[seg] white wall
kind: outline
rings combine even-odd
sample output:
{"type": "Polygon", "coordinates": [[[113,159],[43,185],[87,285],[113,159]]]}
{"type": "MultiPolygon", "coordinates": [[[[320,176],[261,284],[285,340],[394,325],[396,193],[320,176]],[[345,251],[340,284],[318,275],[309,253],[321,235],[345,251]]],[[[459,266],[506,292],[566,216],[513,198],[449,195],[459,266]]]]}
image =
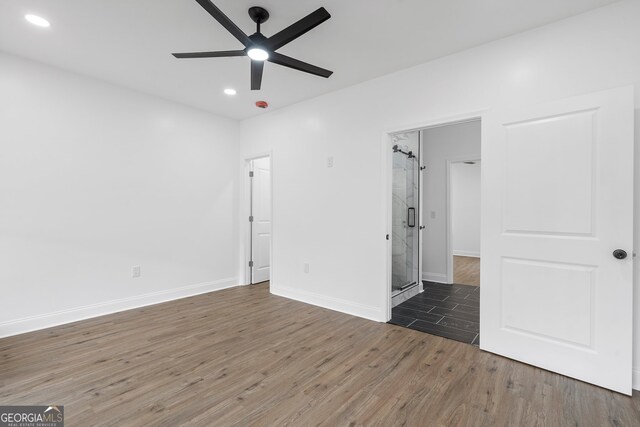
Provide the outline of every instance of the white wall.
{"type": "Polygon", "coordinates": [[[0,53],[0,287],[0,337],[91,316],[237,284],[237,196],[239,123],[180,105],[109,85],[99,81],[0,53]],[[131,278],[131,266],[141,265],[141,278],[131,278]]]}
{"type": "Polygon", "coordinates": [[[480,163],[470,164],[463,162],[451,163],[450,177],[451,221],[451,243],[453,255],[480,257],[480,211],[481,193],[480,189],[481,177],[480,163]]]}
{"type": "MultiPolygon", "coordinates": [[[[241,122],[242,155],[273,150],[273,292],[378,320],[385,320],[387,245],[384,237],[387,232],[382,141],[383,131],[414,127],[429,121],[509,104],[530,103],[577,95],[624,85],[636,85],[636,106],[640,107],[640,1],[626,0],[585,14],[326,95],[241,122]],[[335,167],[326,168],[326,158],[334,155],[335,167]],[[310,262],[310,274],[304,274],[302,264],[310,262]]],[[[636,309],[635,334],[636,387],[640,387],[640,309],[636,309]]],[[[640,268],[636,267],[636,307],[640,307],[640,268]]],[[[640,241],[640,214],[636,214],[636,236],[640,241]]],[[[640,179],[636,179],[636,194],[640,198],[640,179]]]]}
{"type": "Polygon", "coordinates": [[[481,144],[481,121],[474,121],[427,129],[422,132],[422,149],[421,153],[422,163],[426,168],[423,173],[423,184],[422,189],[423,203],[423,223],[426,227],[423,231],[422,241],[423,275],[424,280],[448,283],[448,265],[447,232],[449,217],[447,210],[447,162],[480,158],[481,144]]]}

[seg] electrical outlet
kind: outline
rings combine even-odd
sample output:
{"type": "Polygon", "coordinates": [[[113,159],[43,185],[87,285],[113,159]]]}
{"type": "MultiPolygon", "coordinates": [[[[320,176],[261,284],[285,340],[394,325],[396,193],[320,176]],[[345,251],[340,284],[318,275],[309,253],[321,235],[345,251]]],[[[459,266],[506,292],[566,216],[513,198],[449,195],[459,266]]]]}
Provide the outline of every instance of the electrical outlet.
{"type": "Polygon", "coordinates": [[[141,268],[138,264],[138,266],[133,266],[131,270],[132,278],[137,278],[141,276],[141,268]]]}
{"type": "Polygon", "coordinates": [[[310,269],[309,267],[309,263],[304,263],[304,273],[308,274],[310,269]]]}
{"type": "Polygon", "coordinates": [[[332,168],[334,165],[334,158],[335,157],[331,156],[327,158],[327,166],[328,168],[332,168]]]}

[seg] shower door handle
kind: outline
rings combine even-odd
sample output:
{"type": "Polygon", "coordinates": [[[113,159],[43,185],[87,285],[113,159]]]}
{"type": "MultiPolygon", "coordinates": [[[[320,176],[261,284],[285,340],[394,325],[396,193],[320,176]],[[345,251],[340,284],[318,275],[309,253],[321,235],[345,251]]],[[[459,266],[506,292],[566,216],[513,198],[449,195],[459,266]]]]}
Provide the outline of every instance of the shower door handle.
{"type": "Polygon", "coordinates": [[[415,208],[411,207],[412,208],[408,208],[407,217],[407,225],[412,228],[415,227],[415,208]]]}

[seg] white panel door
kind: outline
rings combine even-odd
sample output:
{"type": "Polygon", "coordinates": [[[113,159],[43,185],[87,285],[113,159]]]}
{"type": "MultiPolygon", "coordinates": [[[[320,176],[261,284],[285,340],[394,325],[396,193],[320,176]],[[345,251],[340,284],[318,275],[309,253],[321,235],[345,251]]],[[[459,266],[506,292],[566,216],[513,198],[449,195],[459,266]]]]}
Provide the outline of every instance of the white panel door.
{"type": "Polygon", "coordinates": [[[252,214],[253,218],[252,227],[252,259],[253,263],[251,283],[259,283],[265,281],[270,280],[270,259],[271,237],[271,193],[270,158],[260,158],[252,161],[252,169],[253,173],[252,184],[252,214]]]}
{"type": "Polygon", "coordinates": [[[632,380],[633,128],[633,88],[621,88],[541,105],[493,112],[483,118],[482,159],[481,328],[479,345],[482,349],[626,394],[631,394],[632,380]],[[618,259],[612,254],[618,248],[629,254],[623,259],[618,259]]]}

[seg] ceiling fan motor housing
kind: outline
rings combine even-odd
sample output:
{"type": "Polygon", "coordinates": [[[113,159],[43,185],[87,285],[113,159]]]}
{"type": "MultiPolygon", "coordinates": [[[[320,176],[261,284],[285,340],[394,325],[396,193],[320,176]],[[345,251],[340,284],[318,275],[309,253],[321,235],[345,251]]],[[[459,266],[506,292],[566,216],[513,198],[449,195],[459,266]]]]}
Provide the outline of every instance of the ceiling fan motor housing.
{"type": "Polygon", "coordinates": [[[260,47],[265,46],[268,39],[261,33],[257,32],[249,36],[250,41],[251,39],[252,45],[249,46],[244,49],[247,50],[254,46],[256,46],[260,47]]]}

